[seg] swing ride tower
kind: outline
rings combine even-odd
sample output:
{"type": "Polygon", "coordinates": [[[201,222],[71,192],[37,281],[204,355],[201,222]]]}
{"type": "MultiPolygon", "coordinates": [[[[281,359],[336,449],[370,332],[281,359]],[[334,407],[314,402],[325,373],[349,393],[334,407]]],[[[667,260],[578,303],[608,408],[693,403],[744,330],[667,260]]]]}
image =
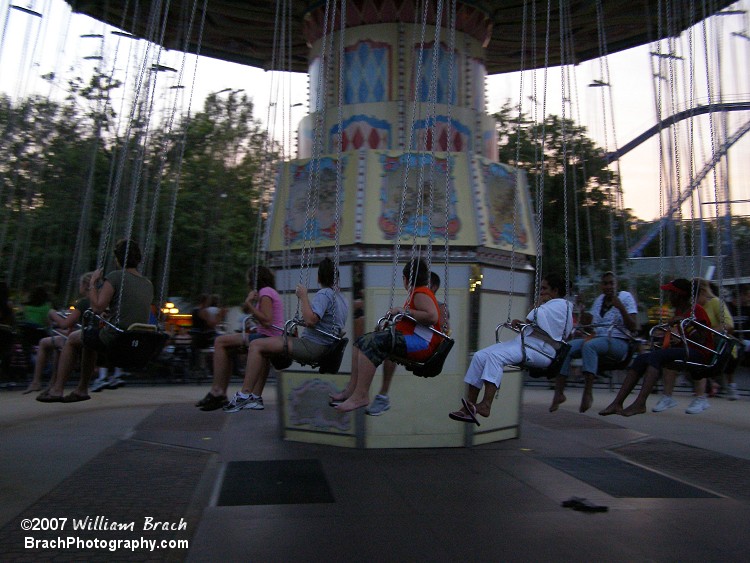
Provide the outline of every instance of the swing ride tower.
{"type": "Polygon", "coordinates": [[[309,115],[301,121],[298,132],[298,158],[280,166],[268,227],[267,249],[280,265],[286,253],[314,245],[317,255],[339,253],[343,288],[349,288],[364,316],[364,330],[370,330],[385,311],[405,300],[400,270],[414,253],[430,260],[446,289],[436,295],[449,306],[454,347],[438,377],[424,381],[399,366],[392,384],[392,404],[387,416],[366,417],[358,413],[342,415],[327,406],[326,396],[346,385],[351,367],[347,356],[340,375],[320,377],[304,371],[281,373],[282,425],[286,438],[365,447],[409,447],[454,446],[517,437],[522,379],[520,371],[507,373],[493,418],[484,423],[481,437],[472,435],[473,427],[456,423],[447,417],[464,393],[463,377],[469,355],[476,347],[489,344],[496,325],[512,307],[513,318],[525,315],[534,279],[527,259],[537,253],[525,176],[498,162],[494,120],[485,113],[485,48],[492,36],[492,21],[487,11],[469,3],[427,5],[422,12],[415,2],[347,2],[345,14],[331,15],[324,3],[308,11],[302,30],[309,47],[309,115]],[[508,281],[513,266],[513,289],[508,281]]]}
{"type": "MultiPolygon", "coordinates": [[[[281,435],[288,439],[355,447],[424,447],[480,444],[518,436],[523,374],[507,373],[492,414],[479,428],[451,421],[447,416],[464,394],[463,375],[471,352],[495,342],[495,325],[511,318],[524,318],[536,283],[532,257],[538,256],[538,233],[524,173],[498,162],[494,120],[486,115],[485,77],[491,74],[581,62],[676,33],[698,21],[688,10],[674,9],[667,27],[656,23],[662,15],[645,0],[635,0],[625,5],[615,0],[575,2],[561,10],[556,3],[465,0],[423,3],[412,0],[351,0],[340,2],[285,2],[282,16],[275,13],[279,3],[213,0],[189,49],[210,56],[269,69],[305,72],[309,75],[309,115],[298,125],[298,156],[277,169],[275,197],[267,221],[266,250],[271,262],[292,274],[279,276],[281,291],[293,296],[294,285],[324,256],[335,256],[340,264],[342,292],[357,304],[352,309],[364,313],[348,321],[347,336],[370,329],[390,306],[403,304],[400,269],[415,252],[428,259],[445,284],[436,297],[448,305],[454,347],[440,376],[425,381],[398,368],[391,389],[391,408],[385,416],[367,417],[360,411],[343,415],[328,407],[327,393],[344,386],[352,366],[347,353],[339,375],[329,376],[296,366],[278,376],[281,435]],[[290,21],[278,41],[280,20],[290,21]],[[283,54],[277,57],[276,43],[285,43],[283,54]],[[305,253],[316,253],[305,267],[305,253]]],[[[138,36],[146,36],[146,18],[123,13],[122,3],[68,0],[75,9],[117,25],[138,36]]],[[[184,0],[174,14],[164,14],[162,43],[168,48],[186,44],[182,24],[194,1],[184,0]]],[[[712,3],[712,10],[722,9],[729,1],[712,3]]],[[[377,393],[378,377],[370,393],[377,393]]]]}

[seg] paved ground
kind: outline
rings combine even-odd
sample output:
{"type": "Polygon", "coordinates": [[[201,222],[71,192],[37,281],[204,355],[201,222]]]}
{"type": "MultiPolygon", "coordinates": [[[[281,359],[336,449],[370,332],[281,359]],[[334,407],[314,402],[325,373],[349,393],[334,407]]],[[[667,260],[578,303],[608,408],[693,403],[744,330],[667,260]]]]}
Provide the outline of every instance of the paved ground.
{"type": "Polygon", "coordinates": [[[594,409],[579,415],[580,388],[569,389],[568,400],[557,413],[547,413],[551,392],[545,385],[525,387],[521,439],[468,449],[356,450],[283,442],[278,437],[275,397],[267,392],[265,411],[202,413],[191,404],[205,393],[207,385],[132,386],[93,395],[93,400],[71,405],[39,403],[17,391],[0,391],[0,467],[0,561],[89,560],[172,561],[542,561],[746,561],[750,543],[743,525],[750,515],[750,377],[744,373],[739,377],[744,395],[741,401],[711,400],[711,409],[697,416],[683,413],[691,398],[686,388],[677,393],[678,409],[628,418],[595,415],[613,397],[606,387],[596,388],[594,409]],[[560,506],[573,495],[608,508],[606,513],[587,513],[560,506]],[[290,469],[295,476],[282,490],[297,488],[300,496],[285,505],[274,488],[284,483],[290,469]],[[142,539],[165,543],[164,548],[126,550],[124,540],[142,539]],[[225,474],[249,481],[243,486],[222,490],[225,474]],[[269,494],[269,499],[243,504],[247,491],[269,494]],[[78,543],[66,548],[48,542],[57,538],[78,543]],[[189,549],[167,543],[189,539],[189,549]],[[48,541],[31,547],[28,538],[48,541]],[[260,483],[271,473],[276,482],[260,483]],[[27,522],[39,530],[23,531],[27,522]]]}

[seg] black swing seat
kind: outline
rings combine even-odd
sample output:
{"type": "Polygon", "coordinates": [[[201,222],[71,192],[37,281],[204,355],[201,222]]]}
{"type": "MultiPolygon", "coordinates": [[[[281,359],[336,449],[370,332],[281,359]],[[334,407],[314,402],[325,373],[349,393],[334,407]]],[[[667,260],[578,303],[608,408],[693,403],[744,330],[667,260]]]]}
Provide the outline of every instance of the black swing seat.
{"type": "MultiPolygon", "coordinates": [[[[446,359],[455,343],[455,341],[448,335],[430,326],[431,327],[424,327],[429,329],[431,333],[439,336],[441,340],[437,347],[431,356],[422,362],[411,359],[390,354],[389,359],[402,366],[416,376],[427,378],[435,377],[441,373],[446,359]]],[[[403,319],[409,320],[417,324],[416,319],[407,313],[403,312],[393,316],[387,315],[381,318],[378,322],[378,330],[390,329],[392,338],[391,350],[395,345],[396,323],[403,319]]]]}
{"type": "Polygon", "coordinates": [[[121,368],[126,371],[141,371],[145,369],[148,363],[155,359],[159,355],[169,339],[169,335],[158,330],[157,326],[143,323],[135,323],[130,325],[127,330],[123,330],[102,317],[91,310],[87,310],[84,314],[84,318],[89,327],[93,321],[104,323],[117,333],[114,338],[107,346],[105,351],[107,364],[121,368]]]}
{"type": "Polygon", "coordinates": [[[675,360],[667,366],[677,371],[686,371],[695,381],[708,377],[715,377],[721,375],[731,359],[733,350],[740,345],[739,341],[726,334],[699,322],[691,316],[680,321],[678,325],[664,324],[654,326],[650,332],[652,350],[660,348],[665,334],[669,331],[671,341],[679,341],[679,345],[684,346],[686,354],[690,347],[700,350],[706,353],[707,358],[705,362],[698,362],[686,360],[675,360]],[[710,348],[688,336],[696,331],[702,331],[712,334],[714,341],[714,348],[710,348]]]}
{"type": "Polygon", "coordinates": [[[272,358],[271,363],[276,371],[282,371],[289,368],[294,361],[288,351],[288,344],[287,337],[296,335],[298,326],[305,327],[305,330],[312,330],[333,340],[326,351],[321,356],[310,362],[303,362],[296,360],[300,365],[308,365],[313,368],[318,368],[319,374],[336,374],[339,372],[345,351],[349,341],[343,334],[338,335],[327,332],[315,327],[307,327],[303,319],[294,317],[286,322],[282,333],[284,340],[284,352],[272,358]]]}
{"type": "Polygon", "coordinates": [[[545,331],[533,323],[522,323],[515,327],[509,322],[503,322],[496,327],[496,342],[500,342],[500,336],[502,329],[506,328],[520,334],[523,358],[520,364],[516,366],[506,366],[511,368],[526,369],[530,377],[537,378],[545,377],[551,380],[559,375],[562,366],[571,348],[570,344],[562,340],[555,340],[545,331]],[[544,368],[540,368],[527,365],[526,349],[533,350],[551,360],[550,364],[544,368]],[[552,347],[555,355],[551,355],[541,347],[535,344],[533,340],[538,340],[552,347]]]}
{"type": "Polygon", "coordinates": [[[0,325],[0,361],[11,353],[12,350],[17,338],[17,334],[11,326],[7,325],[0,325]]]}

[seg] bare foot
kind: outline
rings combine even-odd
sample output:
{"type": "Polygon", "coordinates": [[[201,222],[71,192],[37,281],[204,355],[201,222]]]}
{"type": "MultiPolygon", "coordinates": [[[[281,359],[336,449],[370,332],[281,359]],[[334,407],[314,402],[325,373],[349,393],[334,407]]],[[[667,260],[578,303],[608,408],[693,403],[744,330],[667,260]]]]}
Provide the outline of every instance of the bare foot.
{"type": "Polygon", "coordinates": [[[644,414],[646,411],[645,405],[640,405],[633,403],[628,407],[622,410],[621,415],[628,417],[640,414],[644,414]]]}
{"type": "Polygon", "coordinates": [[[350,397],[334,408],[340,412],[349,412],[369,405],[369,399],[367,398],[361,400],[357,400],[352,397],[350,397]]]}
{"type": "Polygon", "coordinates": [[[27,389],[22,392],[22,394],[28,394],[33,392],[37,392],[41,391],[41,386],[34,385],[30,385],[27,389]]]}
{"type": "Polygon", "coordinates": [[[490,415],[491,408],[488,406],[482,403],[477,403],[479,404],[474,405],[476,409],[476,413],[482,416],[483,417],[488,418],[490,415]]]}
{"type": "Polygon", "coordinates": [[[346,388],[345,390],[339,393],[333,393],[329,394],[329,397],[330,401],[344,401],[349,398],[350,393],[347,393],[346,388]]]}
{"type": "Polygon", "coordinates": [[[611,404],[597,414],[603,416],[607,416],[617,414],[622,414],[622,405],[611,404]]]}
{"type": "Polygon", "coordinates": [[[552,403],[549,408],[549,412],[554,412],[558,409],[559,405],[565,402],[567,397],[563,394],[559,395],[561,396],[557,396],[553,397],[553,399],[552,403]]]}
{"type": "Polygon", "coordinates": [[[579,412],[583,413],[587,411],[592,405],[593,401],[593,397],[591,393],[584,393],[582,397],[581,403],[579,408],[579,412]]]}

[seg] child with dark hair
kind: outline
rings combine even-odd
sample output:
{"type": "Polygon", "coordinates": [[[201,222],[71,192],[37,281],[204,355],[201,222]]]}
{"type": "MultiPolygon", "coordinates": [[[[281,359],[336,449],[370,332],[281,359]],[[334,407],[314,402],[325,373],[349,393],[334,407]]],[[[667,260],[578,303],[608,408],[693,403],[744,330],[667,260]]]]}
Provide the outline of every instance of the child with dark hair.
{"type": "Polygon", "coordinates": [[[425,262],[416,257],[403,267],[403,282],[409,298],[403,307],[390,308],[389,314],[394,315],[405,311],[418,322],[405,319],[399,321],[395,327],[395,339],[390,329],[380,330],[364,334],[355,341],[354,345],[358,350],[355,356],[356,368],[352,370],[352,376],[345,390],[340,394],[331,396],[332,401],[340,412],[347,412],[369,405],[369,390],[377,367],[392,355],[403,357],[416,361],[425,361],[434,353],[442,339],[427,327],[440,330],[442,323],[440,308],[434,295],[428,286],[429,280],[429,271],[425,262]]]}

